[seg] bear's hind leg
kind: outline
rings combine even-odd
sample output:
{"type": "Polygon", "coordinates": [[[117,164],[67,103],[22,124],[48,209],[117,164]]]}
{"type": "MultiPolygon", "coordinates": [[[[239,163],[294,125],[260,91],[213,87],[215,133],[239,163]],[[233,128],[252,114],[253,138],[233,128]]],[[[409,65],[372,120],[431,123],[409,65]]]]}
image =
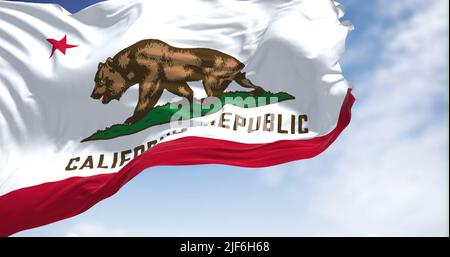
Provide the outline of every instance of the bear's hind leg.
{"type": "Polygon", "coordinates": [[[212,89],[213,93],[213,96],[217,97],[221,97],[224,93],[224,92],[229,85],[229,84],[233,81],[229,80],[220,79],[217,87],[212,89]]]}
{"type": "Polygon", "coordinates": [[[218,78],[217,78],[213,76],[207,76],[203,79],[202,84],[203,82],[203,86],[208,97],[210,97],[214,96],[214,90],[217,86],[219,82],[218,78]]]}
{"type": "Polygon", "coordinates": [[[245,72],[238,72],[234,77],[234,81],[235,81],[240,85],[245,88],[250,88],[254,89],[254,90],[250,92],[253,96],[257,96],[261,95],[264,91],[261,87],[254,84],[248,79],[247,80],[245,72]]]}
{"type": "Polygon", "coordinates": [[[192,90],[186,82],[172,82],[167,81],[163,82],[163,87],[165,88],[170,92],[181,97],[187,98],[189,102],[193,103],[193,97],[194,95],[192,90]]]}
{"type": "Polygon", "coordinates": [[[222,96],[225,90],[231,82],[231,80],[227,80],[225,79],[212,76],[207,76],[203,81],[203,85],[208,97],[218,97],[222,96]]]}

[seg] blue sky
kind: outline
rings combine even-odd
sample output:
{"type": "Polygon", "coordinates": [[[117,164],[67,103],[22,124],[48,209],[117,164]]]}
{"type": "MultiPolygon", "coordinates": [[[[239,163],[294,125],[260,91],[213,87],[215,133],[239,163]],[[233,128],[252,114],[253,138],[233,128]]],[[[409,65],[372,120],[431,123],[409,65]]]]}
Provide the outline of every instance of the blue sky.
{"type": "MultiPolygon", "coordinates": [[[[346,53],[341,63],[346,78],[353,86],[356,99],[351,125],[326,152],[315,158],[262,169],[249,169],[219,165],[208,165],[173,167],[154,167],[143,172],[112,197],[101,202],[81,215],[49,225],[15,234],[19,236],[271,236],[310,236],[333,235],[370,236],[427,236],[448,235],[448,70],[448,4],[446,0],[371,1],[341,0],[347,11],[343,19],[352,21],[356,29],[349,35],[346,53]]],[[[74,11],[74,1],[60,1],[69,11],[74,11]]],[[[87,5],[97,1],[76,1],[87,5]]]]}
{"type": "Polygon", "coordinates": [[[22,2],[47,3],[55,3],[59,4],[65,8],[67,10],[72,13],[74,13],[80,10],[98,2],[100,2],[103,0],[52,0],[11,0],[14,1],[22,2]]]}

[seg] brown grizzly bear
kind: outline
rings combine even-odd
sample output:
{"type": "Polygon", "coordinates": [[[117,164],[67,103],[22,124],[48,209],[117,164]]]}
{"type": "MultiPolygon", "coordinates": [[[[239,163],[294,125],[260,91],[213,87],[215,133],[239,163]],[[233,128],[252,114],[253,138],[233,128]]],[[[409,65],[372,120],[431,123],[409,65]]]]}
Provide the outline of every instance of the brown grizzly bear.
{"type": "Polygon", "coordinates": [[[108,57],[105,63],[99,63],[97,72],[95,76],[95,87],[90,97],[97,99],[102,99],[102,103],[107,104],[113,99],[119,100],[123,93],[134,84],[139,84],[139,99],[133,115],[126,120],[125,124],[134,123],[144,117],[146,113],[152,109],[158,101],[164,89],[181,97],[186,97],[189,101],[193,102],[193,90],[188,86],[187,81],[198,81],[202,80],[204,88],[208,96],[220,97],[229,84],[234,80],[243,87],[255,89],[255,93],[261,92],[261,88],[255,85],[245,77],[245,73],[241,72],[245,65],[231,56],[216,50],[205,48],[180,48],[174,47],[160,40],[149,39],[140,41],[122,50],[113,57],[108,57]]]}

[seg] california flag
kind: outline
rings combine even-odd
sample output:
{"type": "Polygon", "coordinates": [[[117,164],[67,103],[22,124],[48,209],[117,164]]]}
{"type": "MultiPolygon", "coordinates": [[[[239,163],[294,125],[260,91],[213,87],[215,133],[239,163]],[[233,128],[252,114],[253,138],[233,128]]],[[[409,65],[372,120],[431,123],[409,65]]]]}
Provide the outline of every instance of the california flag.
{"type": "Polygon", "coordinates": [[[350,110],[354,101],[348,82],[344,79],[338,62],[343,54],[345,39],[351,27],[350,23],[340,22],[342,6],[330,0],[259,1],[232,1],[171,0],[157,1],[131,0],[113,0],[96,4],[73,14],[57,5],[0,1],[0,235],[7,236],[22,230],[44,225],[82,213],[100,201],[114,194],[127,182],[145,169],[159,165],[223,164],[247,167],[264,167],[317,156],[332,144],[350,121],[350,110]]]}

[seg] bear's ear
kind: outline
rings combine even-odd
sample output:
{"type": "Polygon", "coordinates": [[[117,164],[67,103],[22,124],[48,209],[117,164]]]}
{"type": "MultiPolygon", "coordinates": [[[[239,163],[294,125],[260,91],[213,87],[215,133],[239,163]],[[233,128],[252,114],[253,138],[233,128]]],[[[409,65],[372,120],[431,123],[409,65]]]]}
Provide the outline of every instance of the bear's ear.
{"type": "Polygon", "coordinates": [[[99,62],[98,67],[99,70],[103,65],[103,63],[99,62]]]}
{"type": "Polygon", "coordinates": [[[106,62],[108,66],[112,66],[113,62],[113,59],[110,57],[108,57],[106,61],[106,62]]]}

